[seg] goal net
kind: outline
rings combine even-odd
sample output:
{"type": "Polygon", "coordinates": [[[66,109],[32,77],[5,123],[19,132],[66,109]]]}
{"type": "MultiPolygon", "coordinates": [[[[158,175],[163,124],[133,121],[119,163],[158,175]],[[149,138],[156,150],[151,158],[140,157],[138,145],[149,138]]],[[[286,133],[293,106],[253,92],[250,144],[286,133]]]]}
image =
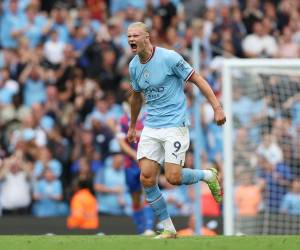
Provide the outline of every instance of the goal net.
{"type": "Polygon", "coordinates": [[[223,102],[228,122],[224,128],[224,216],[224,231],[226,235],[249,234],[300,234],[300,60],[260,59],[232,59],[225,61],[223,69],[223,102]]]}

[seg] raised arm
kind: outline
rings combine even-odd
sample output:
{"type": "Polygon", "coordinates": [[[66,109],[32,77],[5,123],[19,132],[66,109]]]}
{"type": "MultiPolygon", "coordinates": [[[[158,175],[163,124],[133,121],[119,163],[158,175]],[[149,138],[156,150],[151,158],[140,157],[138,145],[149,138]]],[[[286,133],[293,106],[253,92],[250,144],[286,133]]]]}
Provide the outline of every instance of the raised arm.
{"type": "Polygon", "coordinates": [[[28,63],[21,73],[19,77],[19,82],[22,84],[26,81],[30,74],[33,68],[34,67],[32,63],[28,63]]]}
{"type": "Polygon", "coordinates": [[[214,118],[217,125],[222,125],[226,122],[226,118],[224,112],[220,103],[217,98],[213,92],[211,88],[205,79],[198,74],[199,73],[194,72],[189,79],[189,81],[193,82],[200,90],[207,99],[211,105],[214,111],[214,118]]]}
{"type": "Polygon", "coordinates": [[[129,129],[127,135],[128,141],[131,142],[136,142],[136,132],[135,128],[138,116],[139,116],[140,111],[143,104],[143,98],[142,93],[133,91],[132,92],[130,99],[131,118],[130,120],[129,129]]]}

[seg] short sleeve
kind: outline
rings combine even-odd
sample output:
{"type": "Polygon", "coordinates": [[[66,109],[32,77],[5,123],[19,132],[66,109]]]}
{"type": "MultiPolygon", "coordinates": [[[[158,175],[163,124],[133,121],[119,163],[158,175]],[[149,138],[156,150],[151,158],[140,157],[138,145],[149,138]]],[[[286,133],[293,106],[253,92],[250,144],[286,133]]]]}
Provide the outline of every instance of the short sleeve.
{"type": "Polygon", "coordinates": [[[169,59],[170,61],[170,65],[172,69],[172,70],[176,75],[177,76],[184,81],[187,81],[194,72],[194,70],[190,65],[189,63],[185,61],[181,55],[174,51],[173,51],[169,59]]]}
{"type": "Polygon", "coordinates": [[[130,79],[130,83],[132,87],[132,89],[136,92],[141,92],[142,90],[139,86],[137,82],[137,80],[135,76],[134,68],[132,64],[132,61],[129,65],[129,71],[130,79]]]}

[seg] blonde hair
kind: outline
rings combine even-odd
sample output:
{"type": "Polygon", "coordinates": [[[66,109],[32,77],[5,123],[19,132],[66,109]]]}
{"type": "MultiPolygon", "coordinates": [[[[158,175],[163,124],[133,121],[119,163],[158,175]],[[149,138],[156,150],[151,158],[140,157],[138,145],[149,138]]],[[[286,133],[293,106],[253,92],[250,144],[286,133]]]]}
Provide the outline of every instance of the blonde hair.
{"type": "Polygon", "coordinates": [[[140,28],[146,32],[146,33],[150,34],[150,29],[145,23],[141,22],[133,22],[135,23],[131,23],[128,28],[128,29],[133,28],[140,28]]]}

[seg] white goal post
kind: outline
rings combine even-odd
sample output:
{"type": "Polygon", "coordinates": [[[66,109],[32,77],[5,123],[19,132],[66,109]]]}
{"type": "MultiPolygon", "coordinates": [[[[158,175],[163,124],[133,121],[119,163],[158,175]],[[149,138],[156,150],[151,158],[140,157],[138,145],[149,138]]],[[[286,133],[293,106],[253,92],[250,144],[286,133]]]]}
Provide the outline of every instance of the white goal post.
{"type": "MultiPolygon", "coordinates": [[[[263,85],[266,83],[272,87],[273,82],[278,85],[278,81],[296,81],[300,81],[300,60],[296,59],[228,59],[224,61],[222,72],[222,100],[227,119],[227,123],[224,127],[223,141],[224,155],[223,175],[224,195],[224,205],[223,209],[224,231],[224,235],[249,234],[244,232],[243,229],[237,229],[237,214],[235,190],[237,184],[236,175],[240,173],[235,164],[241,165],[235,157],[234,149],[236,129],[237,125],[244,130],[255,130],[255,123],[249,127],[241,122],[236,125],[234,114],[233,97],[234,93],[241,90],[248,99],[257,98],[257,101],[262,103],[265,98],[263,95],[265,90],[263,85]]],[[[266,224],[272,223],[274,214],[270,209],[267,209],[265,203],[259,206],[260,215],[259,220],[261,221],[259,225],[262,228],[257,231],[253,230],[253,234],[285,234],[284,227],[289,223],[289,219],[285,219],[287,215],[282,214],[274,216],[279,222],[275,225],[279,227],[274,231],[270,230],[270,227],[275,228],[272,224],[267,228],[266,224]],[[281,216],[280,221],[277,216],[281,216]]],[[[284,88],[280,88],[277,93],[288,96],[283,96],[283,100],[278,100],[279,104],[273,104],[271,108],[267,107],[266,112],[270,112],[273,118],[278,116],[277,112],[281,113],[282,102],[289,97],[284,88]]],[[[249,148],[253,147],[253,156],[259,151],[260,141],[265,134],[261,132],[252,132],[259,134],[260,139],[252,138],[255,143],[249,144],[249,148]]],[[[256,163],[252,163],[251,174],[256,175],[256,163]]],[[[289,90],[288,93],[297,94],[298,88],[289,90]]],[[[261,200],[270,198],[265,193],[262,193],[261,200]]],[[[262,121],[257,118],[258,125],[263,128],[262,121]]],[[[249,162],[258,161],[248,158],[249,162]]],[[[260,185],[266,189],[266,183],[260,185]]],[[[252,227],[258,227],[258,224],[252,224],[252,227]]],[[[249,222],[243,222],[245,226],[249,222]]],[[[296,222],[299,226],[300,220],[296,222]]],[[[291,86],[290,82],[286,87],[291,86]]],[[[292,230],[298,230],[299,227],[292,230]]],[[[300,216],[297,216],[298,220],[300,216]]]]}

